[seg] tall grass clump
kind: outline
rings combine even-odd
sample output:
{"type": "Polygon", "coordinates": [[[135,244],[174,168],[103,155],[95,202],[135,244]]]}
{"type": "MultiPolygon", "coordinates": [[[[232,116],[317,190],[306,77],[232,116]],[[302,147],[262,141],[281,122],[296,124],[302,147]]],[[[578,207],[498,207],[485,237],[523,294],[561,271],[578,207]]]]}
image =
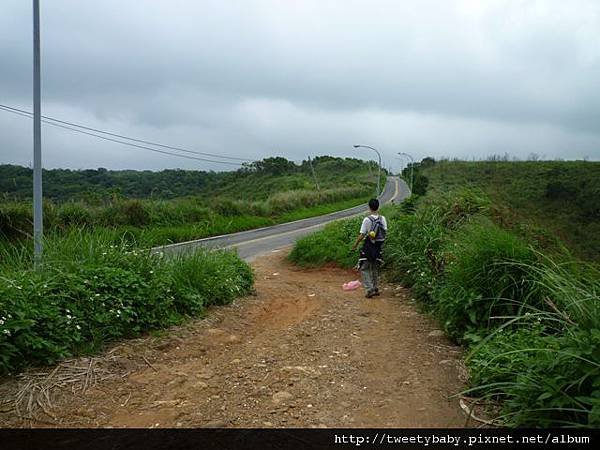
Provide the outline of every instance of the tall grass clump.
{"type": "Polygon", "coordinates": [[[478,340],[480,335],[486,334],[488,329],[495,327],[494,318],[516,314],[525,304],[537,304],[539,299],[534,284],[529,278],[528,265],[535,264],[536,254],[528,245],[515,235],[501,229],[489,221],[481,221],[464,227],[456,235],[451,237],[443,250],[446,264],[443,279],[435,293],[436,313],[449,336],[460,342],[464,340],[478,340]]]}
{"type": "Polygon", "coordinates": [[[483,214],[487,209],[489,201],[482,193],[466,190],[462,190],[437,197],[433,200],[426,199],[419,208],[410,207],[408,211],[402,205],[392,219],[385,252],[388,271],[388,278],[392,281],[399,281],[412,288],[416,296],[432,307],[433,302],[433,292],[446,267],[446,256],[442,251],[452,232],[483,214]]]}
{"type": "Polygon", "coordinates": [[[72,233],[65,238],[46,241],[43,270],[35,271],[30,267],[30,249],[4,251],[0,270],[0,374],[15,372],[28,365],[48,364],[71,355],[93,351],[114,339],[139,335],[144,331],[166,327],[179,322],[186,317],[200,314],[208,305],[225,303],[248,292],[253,280],[251,269],[233,253],[224,251],[212,252],[199,251],[190,256],[169,258],[123,243],[117,244],[102,234],[72,233]]]}
{"type": "Polygon", "coordinates": [[[471,394],[501,402],[500,418],[504,424],[512,426],[575,426],[600,427],[600,273],[588,266],[583,270],[574,271],[572,264],[565,265],[546,259],[543,266],[531,266],[527,267],[544,300],[543,306],[525,308],[511,318],[510,325],[499,328],[473,349],[467,361],[471,372],[471,394]]]}

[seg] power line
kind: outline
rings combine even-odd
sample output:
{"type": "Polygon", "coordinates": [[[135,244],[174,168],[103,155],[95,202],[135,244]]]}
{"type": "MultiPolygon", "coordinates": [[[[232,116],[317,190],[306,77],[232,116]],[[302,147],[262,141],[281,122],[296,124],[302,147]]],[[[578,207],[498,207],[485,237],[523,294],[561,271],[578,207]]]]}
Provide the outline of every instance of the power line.
{"type": "MultiPolygon", "coordinates": [[[[102,130],[75,123],[62,120],[47,116],[41,116],[44,120],[45,123],[52,124],[54,122],[86,130],[136,142],[188,153],[214,157],[218,158],[248,162],[252,162],[253,160],[244,158],[225,156],[210,153],[191,150],[180,147],[171,146],[163,144],[145,140],[130,137],[123,135],[102,130]]],[[[28,117],[32,116],[31,112],[17,108],[11,107],[7,105],[0,104],[0,108],[1,108],[8,112],[19,113],[28,117]]]]}
{"type": "MultiPolygon", "coordinates": [[[[220,161],[186,155],[183,155],[156,149],[149,147],[119,140],[95,134],[90,132],[52,122],[48,120],[42,119],[43,122],[49,125],[65,129],[112,142],[133,147],[147,150],[158,153],[192,160],[237,166],[241,166],[244,164],[225,161],[220,161]]],[[[0,104],[0,109],[14,114],[29,118],[32,117],[26,113],[28,112],[13,111],[14,108],[7,109],[5,106],[0,104]]]]}

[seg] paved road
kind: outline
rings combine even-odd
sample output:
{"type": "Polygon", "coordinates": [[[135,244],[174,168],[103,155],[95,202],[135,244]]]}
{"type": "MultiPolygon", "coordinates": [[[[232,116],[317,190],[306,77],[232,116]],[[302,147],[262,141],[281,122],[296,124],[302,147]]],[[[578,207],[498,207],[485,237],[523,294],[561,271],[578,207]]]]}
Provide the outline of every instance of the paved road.
{"type": "MultiPolygon", "coordinates": [[[[304,236],[321,228],[332,221],[366,213],[366,205],[361,205],[356,207],[329,214],[263,228],[197,240],[156,247],[152,250],[168,253],[178,253],[192,251],[198,247],[215,248],[235,248],[243,259],[249,261],[258,256],[292,244],[300,237],[304,236]]],[[[381,203],[393,202],[398,203],[409,196],[409,189],[405,182],[397,177],[389,177],[380,198],[381,203]]]]}

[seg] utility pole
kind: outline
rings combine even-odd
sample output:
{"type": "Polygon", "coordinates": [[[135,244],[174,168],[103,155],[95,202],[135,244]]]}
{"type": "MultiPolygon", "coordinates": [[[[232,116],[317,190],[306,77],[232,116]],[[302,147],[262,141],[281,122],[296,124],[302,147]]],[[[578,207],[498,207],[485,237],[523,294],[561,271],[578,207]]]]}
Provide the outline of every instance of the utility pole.
{"type": "Polygon", "coordinates": [[[33,0],[33,155],[34,159],[33,176],[33,201],[34,233],[34,265],[37,270],[41,267],[42,254],[43,224],[42,197],[42,168],[41,145],[41,77],[40,62],[41,58],[40,51],[40,21],[39,0],[33,0]]]}
{"type": "Polygon", "coordinates": [[[314,181],[318,192],[320,192],[320,188],[316,174],[310,156],[308,156],[308,160],[314,181]]]}

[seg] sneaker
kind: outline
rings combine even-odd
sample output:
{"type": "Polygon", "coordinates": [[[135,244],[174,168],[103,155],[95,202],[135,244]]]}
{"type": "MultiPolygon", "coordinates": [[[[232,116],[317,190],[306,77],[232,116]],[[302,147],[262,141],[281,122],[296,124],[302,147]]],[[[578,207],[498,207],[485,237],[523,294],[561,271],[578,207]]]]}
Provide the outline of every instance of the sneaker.
{"type": "Polygon", "coordinates": [[[373,290],[369,290],[369,292],[368,290],[365,296],[367,298],[372,298],[375,294],[373,290]]]}
{"type": "Polygon", "coordinates": [[[381,294],[378,288],[375,288],[373,291],[373,296],[377,296],[381,295],[381,294]]]}

